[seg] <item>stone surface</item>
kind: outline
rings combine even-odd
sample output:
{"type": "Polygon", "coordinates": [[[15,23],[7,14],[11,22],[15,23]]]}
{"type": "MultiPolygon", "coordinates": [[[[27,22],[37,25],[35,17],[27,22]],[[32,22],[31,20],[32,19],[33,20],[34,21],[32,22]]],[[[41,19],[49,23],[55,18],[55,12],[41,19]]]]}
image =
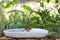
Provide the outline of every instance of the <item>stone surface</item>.
{"type": "Polygon", "coordinates": [[[60,38],[59,38],[55,40],[60,40],[60,38]]]}
{"type": "Polygon", "coordinates": [[[10,38],[4,37],[0,37],[0,40],[60,40],[60,38],[52,39],[47,37],[45,38],[39,39],[41,38],[22,38],[18,39],[14,38],[10,38]]]}

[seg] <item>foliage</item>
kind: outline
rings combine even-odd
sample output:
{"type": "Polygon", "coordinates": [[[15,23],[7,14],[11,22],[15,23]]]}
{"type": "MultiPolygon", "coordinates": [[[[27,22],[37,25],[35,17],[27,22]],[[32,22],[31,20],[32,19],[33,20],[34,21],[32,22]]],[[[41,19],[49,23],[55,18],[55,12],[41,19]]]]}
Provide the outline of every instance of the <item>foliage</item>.
{"type": "Polygon", "coordinates": [[[6,8],[10,8],[13,4],[14,6],[15,2],[11,2],[9,3],[4,7],[6,8]]]}
{"type": "Polygon", "coordinates": [[[10,8],[12,6],[13,7],[15,4],[18,4],[19,0],[15,1],[13,0],[13,1],[11,1],[9,3],[7,2],[6,5],[4,5],[5,1],[4,0],[0,2],[0,27],[3,28],[2,31],[3,29],[9,29],[9,28],[23,28],[26,27],[27,25],[30,24],[30,23],[33,24],[33,28],[43,28],[49,30],[49,31],[57,32],[57,33],[60,33],[59,29],[60,29],[60,22],[59,21],[60,21],[60,7],[59,7],[60,1],[59,0],[57,1],[57,0],[54,0],[55,2],[53,3],[54,5],[53,5],[53,8],[50,11],[49,8],[47,9],[45,7],[46,7],[45,4],[47,2],[48,3],[52,2],[50,0],[42,0],[40,1],[38,0],[38,2],[40,2],[40,6],[45,9],[42,11],[39,9],[36,11],[31,8],[30,6],[27,5],[24,5],[22,6],[24,8],[25,11],[16,10],[15,8],[14,10],[10,10],[11,11],[5,12],[5,9],[10,8]],[[58,11],[59,14],[53,13],[57,15],[52,15],[50,13],[54,7],[58,11]],[[5,13],[10,16],[8,16],[9,19],[7,21],[5,17],[5,13]],[[35,15],[36,14],[36,15],[35,15]],[[4,28],[3,28],[4,27],[4,28]]]}

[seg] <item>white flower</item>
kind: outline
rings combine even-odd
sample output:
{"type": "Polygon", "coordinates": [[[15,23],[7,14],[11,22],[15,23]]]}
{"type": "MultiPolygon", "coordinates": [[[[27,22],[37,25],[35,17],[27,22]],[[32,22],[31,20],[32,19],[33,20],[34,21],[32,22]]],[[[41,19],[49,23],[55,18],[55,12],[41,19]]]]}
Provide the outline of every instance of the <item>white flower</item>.
{"type": "Polygon", "coordinates": [[[54,8],[53,7],[53,3],[51,2],[46,4],[45,5],[46,9],[54,8]]]}
{"type": "Polygon", "coordinates": [[[8,20],[9,20],[9,15],[7,14],[5,14],[5,19],[8,20]]]}
{"type": "Polygon", "coordinates": [[[14,0],[10,0],[8,1],[12,1],[14,0]]]}
{"type": "Polygon", "coordinates": [[[42,7],[39,8],[41,9],[39,10],[44,11],[44,8],[42,7]]]}
{"type": "Polygon", "coordinates": [[[1,3],[2,0],[0,0],[1,3]]]}

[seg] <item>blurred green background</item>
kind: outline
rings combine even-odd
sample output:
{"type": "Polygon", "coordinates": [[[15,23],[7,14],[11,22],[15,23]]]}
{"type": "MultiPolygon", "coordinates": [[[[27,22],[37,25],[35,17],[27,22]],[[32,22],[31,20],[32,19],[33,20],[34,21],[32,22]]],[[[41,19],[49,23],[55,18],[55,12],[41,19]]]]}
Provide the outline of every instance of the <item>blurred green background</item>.
{"type": "MultiPolygon", "coordinates": [[[[60,34],[60,0],[34,0],[34,2],[38,2],[39,4],[39,9],[35,10],[28,5],[24,4],[23,3],[22,8],[25,10],[23,11],[24,10],[13,9],[15,4],[16,6],[15,7],[19,4],[20,4],[22,0],[0,0],[0,32],[1,34],[3,30],[8,29],[19,28],[23,28],[27,27],[27,25],[31,23],[34,29],[35,28],[40,28],[50,30],[48,31],[60,34]],[[42,8],[40,11],[40,6],[42,8]],[[10,8],[10,9],[9,10],[9,8],[10,8]]],[[[29,1],[31,0],[27,0],[29,1]]],[[[36,6],[37,6],[37,5],[36,4],[36,6]]]]}

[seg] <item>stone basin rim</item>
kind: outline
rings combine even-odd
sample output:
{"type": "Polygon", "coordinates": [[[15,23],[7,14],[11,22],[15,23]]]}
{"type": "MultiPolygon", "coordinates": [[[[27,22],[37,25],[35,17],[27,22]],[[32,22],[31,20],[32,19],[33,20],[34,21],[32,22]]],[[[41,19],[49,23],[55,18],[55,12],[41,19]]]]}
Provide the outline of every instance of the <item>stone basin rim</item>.
{"type": "MultiPolygon", "coordinates": [[[[24,28],[19,28],[15,29],[7,29],[2,32],[8,32],[13,33],[11,32],[16,32],[17,29],[18,32],[22,32],[23,29],[24,31],[24,28]],[[20,31],[20,30],[21,30],[22,31],[20,31]]],[[[36,30],[37,31],[41,30],[42,32],[42,30],[48,32],[49,32],[49,31],[45,29],[33,28],[31,28],[33,29],[28,32],[32,31],[31,32],[34,30],[35,31],[36,30]]],[[[27,32],[27,31],[26,30],[26,32],[27,32]]]]}

